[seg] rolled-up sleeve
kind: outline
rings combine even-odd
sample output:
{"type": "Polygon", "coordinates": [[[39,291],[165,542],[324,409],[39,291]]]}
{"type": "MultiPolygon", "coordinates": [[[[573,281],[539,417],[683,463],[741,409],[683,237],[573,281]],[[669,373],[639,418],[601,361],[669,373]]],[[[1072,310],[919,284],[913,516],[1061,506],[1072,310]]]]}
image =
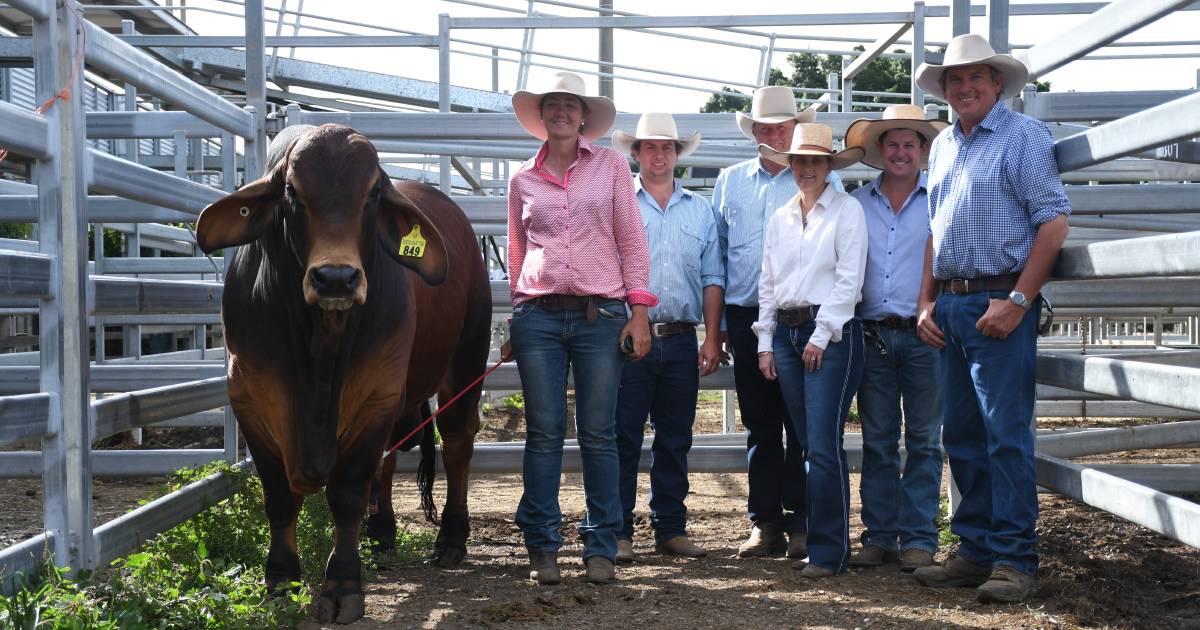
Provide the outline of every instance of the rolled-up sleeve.
{"type": "Polygon", "coordinates": [[[841,216],[837,225],[835,249],[837,258],[835,265],[835,283],[829,294],[821,304],[816,319],[815,329],[809,342],[823,350],[831,341],[835,343],[841,340],[843,325],[853,317],[855,308],[860,299],[865,272],[868,247],[865,217],[861,204],[852,196],[845,196],[842,207],[838,211],[841,216]]]}
{"type": "Polygon", "coordinates": [[[516,306],[518,299],[517,285],[520,278],[526,252],[526,235],[522,219],[523,209],[522,196],[519,187],[519,179],[510,179],[508,194],[507,248],[508,264],[508,275],[512,305],[516,306]]]}
{"type": "Polygon", "coordinates": [[[1040,121],[1025,120],[1019,134],[1020,141],[1015,144],[1006,169],[1010,184],[1029,215],[1032,225],[1039,226],[1054,219],[1061,215],[1069,215],[1071,210],[1070,203],[1063,186],[1054,151],[1053,137],[1048,127],[1040,121]]]}

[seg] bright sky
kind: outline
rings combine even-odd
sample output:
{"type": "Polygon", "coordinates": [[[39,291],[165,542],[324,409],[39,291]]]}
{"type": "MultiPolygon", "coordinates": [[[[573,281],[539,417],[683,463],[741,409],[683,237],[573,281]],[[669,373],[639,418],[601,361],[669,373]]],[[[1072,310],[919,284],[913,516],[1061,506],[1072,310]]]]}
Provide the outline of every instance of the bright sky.
{"type": "MultiPolygon", "coordinates": [[[[615,63],[712,78],[719,83],[677,78],[668,81],[710,89],[722,83],[756,83],[760,51],[617,30],[614,39],[615,63]]],[[[1165,47],[1106,48],[1093,54],[1191,54],[1186,58],[1143,60],[1077,61],[1044,77],[1052,82],[1054,91],[1189,89],[1197,87],[1200,45],[1175,45],[1165,47]]],[[[436,34],[438,13],[447,13],[455,17],[513,17],[518,14],[439,0],[284,0],[290,10],[302,3],[304,12],[390,28],[436,34]]],[[[853,2],[818,2],[810,0],[686,0],[614,0],[615,10],[666,15],[724,15],[734,4],[741,15],[763,14],[910,11],[911,0],[857,0],[853,2]]],[[[437,80],[437,50],[417,49],[307,49],[296,51],[297,58],[433,81],[437,80]]],[[[616,104],[621,111],[696,112],[708,97],[707,91],[681,89],[617,79],[615,90],[616,104]]],[[[537,31],[534,49],[588,60],[597,58],[598,34],[593,30],[564,29],[537,31]]],[[[1200,41],[1200,10],[1173,14],[1123,38],[1122,42],[1172,41],[1200,41]]],[[[1010,39],[1014,45],[1041,43],[1085,20],[1086,15],[1011,18],[1010,39]]],[[[486,89],[492,88],[492,61],[454,53],[451,59],[453,85],[486,89]]],[[[895,31],[896,25],[778,28],[777,33],[877,39],[895,31]]],[[[186,21],[201,34],[217,35],[241,34],[243,25],[236,19],[191,11],[186,21]]],[[[452,38],[520,48],[523,31],[455,31],[452,38]]],[[[674,32],[763,46],[768,38],[703,29],[679,29],[674,32]]],[[[327,34],[306,26],[317,26],[364,34],[388,34],[381,30],[304,18],[301,35],[327,34]]],[[[854,43],[779,39],[776,47],[849,50],[854,43]]],[[[927,20],[926,40],[943,42],[951,36],[949,18],[927,20]]],[[[512,91],[516,85],[517,64],[501,62],[498,75],[500,91],[512,91]]],[[[189,0],[188,6],[241,12],[239,7],[225,0],[189,0]]],[[[539,4],[537,10],[544,14],[582,16],[595,14],[573,9],[539,4]]],[[[594,64],[535,57],[535,61],[594,71],[594,64]]],[[[526,0],[482,0],[490,4],[525,10],[526,0]]],[[[987,34],[986,17],[972,20],[972,32],[987,34]]],[[[488,48],[454,43],[453,49],[487,54],[488,48]]],[[[787,71],[786,52],[773,55],[773,66],[787,71]]],[[[530,86],[554,70],[534,67],[530,86]]],[[[616,73],[644,77],[642,73],[618,69],[616,73]]],[[[591,90],[596,89],[596,77],[585,76],[591,90]]],[[[517,53],[501,51],[503,57],[516,60],[517,53]]],[[[275,34],[274,22],[268,22],[267,35],[275,34]]],[[[573,0],[580,4],[595,5],[597,0],[573,0]]],[[[268,6],[278,7],[281,0],[267,0],[268,6]]],[[[754,27],[756,31],[770,33],[770,27],[754,27]]],[[[282,34],[291,34],[290,19],[282,34]]],[[[928,7],[944,3],[932,0],[928,7]]]]}

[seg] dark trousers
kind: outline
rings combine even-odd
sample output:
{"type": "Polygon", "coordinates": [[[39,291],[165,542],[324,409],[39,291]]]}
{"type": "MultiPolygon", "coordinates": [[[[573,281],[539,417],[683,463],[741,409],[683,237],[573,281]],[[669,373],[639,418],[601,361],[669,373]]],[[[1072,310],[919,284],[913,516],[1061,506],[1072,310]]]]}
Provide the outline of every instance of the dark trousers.
{"type": "Polygon", "coordinates": [[[750,326],[758,319],[758,308],[726,305],[726,323],[734,358],[735,384],[742,422],[747,431],[749,497],[747,506],[749,519],[756,524],[777,524],[790,533],[805,533],[806,472],[803,452],[797,441],[778,382],[767,381],[759,371],[757,354],[758,340],[750,326]]]}
{"type": "Polygon", "coordinates": [[[691,446],[699,380],[697,336],[694,330],[662,338],[654,338],[650,353],[638,361],[625,360],[617,402],[616,426],[620,471],[619,487],[623,513],[623,525],[618,537],[632,538],[637,487],[637,474],[647,417],[654,432],[651,454],[649,507],[657,543],[686,534],[686,497],[689,490],[687,456],[691,446]]]}

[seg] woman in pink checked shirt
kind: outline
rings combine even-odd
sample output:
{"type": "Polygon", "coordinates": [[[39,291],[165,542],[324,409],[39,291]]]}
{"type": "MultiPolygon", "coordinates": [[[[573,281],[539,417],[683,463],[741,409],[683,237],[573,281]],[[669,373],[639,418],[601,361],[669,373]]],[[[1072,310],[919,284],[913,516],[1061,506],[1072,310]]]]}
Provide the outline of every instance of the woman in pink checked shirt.
{"type": "Polygon", "coordinates": [[[544,142],[536,156],[523,164],[509,180],[508,265],[513,306],[511,341],[501,352],[516,358],[524,390],[527,432],[523,466],[524,492],[516,513],[530,556],[531,578],[541,584],[559,584],[557,553],[562,544],[562,517],[558,499],[567,415],[567,374],[572,368],[576,395],[576,427],[582,459],[587,512],[579,527],[588,582],[601,583],[613,581],[617,531],[622,524],[614,423],[616,400],[623,362],[622,343],[636,360],[650,351],[647,309],[658,301],[649,290],[649,255],[642,221],[633,190],[627,158],[591,142],[605,134],[615,119],[615,106],[607,97],[586,97],[582,78],[566,72],[555,74],[551,85],[539,92],[519,91],[512,97],[514,110],[525,131],[544,142]]]}

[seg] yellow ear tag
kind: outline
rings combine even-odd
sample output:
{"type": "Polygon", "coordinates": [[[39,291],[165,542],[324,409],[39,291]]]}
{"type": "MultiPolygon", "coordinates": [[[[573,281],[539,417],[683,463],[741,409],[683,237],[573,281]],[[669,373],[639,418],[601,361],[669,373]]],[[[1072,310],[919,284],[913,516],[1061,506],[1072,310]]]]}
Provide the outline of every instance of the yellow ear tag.
{"type": "Polygon", "coordinates": [[[419,224],[415,224],[410,232],[401,241],[399,251],[399,255],[419,258],[423,257],[426,245],[426,241],[421,234],[421,229],[419,224]]]}

